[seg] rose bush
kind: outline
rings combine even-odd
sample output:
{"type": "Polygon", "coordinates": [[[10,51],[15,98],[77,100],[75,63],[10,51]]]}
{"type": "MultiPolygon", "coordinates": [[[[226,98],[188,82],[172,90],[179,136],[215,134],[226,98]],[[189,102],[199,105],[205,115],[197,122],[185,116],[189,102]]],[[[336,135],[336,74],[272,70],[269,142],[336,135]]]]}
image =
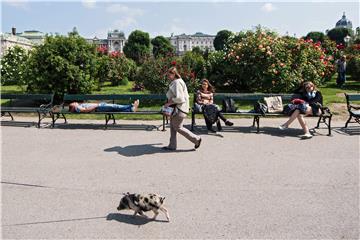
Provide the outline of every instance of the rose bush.
{"type": "Polygon", "coordinates": [[[181,58],[170,55],[165,56],[157,58],[158,59],[151,58],[145,61],[138,71],[136,75],[136,85],[140,88],[144,88],[149,91],[153,93],[162,93],[166,92],[168,88],[169,82],[167,78],[167,72],[170,67],[175,66],[182,78],[185,82],[187,84],[188,90],[191,94],[198,86],[199,81],[196,77],[196,74],[191,65],[187,65],[186,63],[182,62],[181,58]]]}
{"type": "MultiPolygon", "coordinates": [[[[316,84],[320,84],[333,75],[334,73],[333,63],[334,59],[332,49],[325,49],[320,42],[315,43],[311,40],[298,39],[290,37],[280,37],[275,33],[258,28],[256,31],[249,31],[244,34],[240,42],[234,43],[224,52],[215,54],[217,61],[223,61],[215,63],[215,67],[211,65],[210,79],[214,79],[213,74],[221,77],[221,84],[235,91],[242,92],[253,91],[266,92],[289,92],[298,86],[301,81],[312,81],[316,84]],[[222,60],[218,58],[223,54],[222,60]]],[[[214,64],[209,59],[210,65],[214,64]]],[[[215,82],[216,86],[221,85],[215,82]]]]}

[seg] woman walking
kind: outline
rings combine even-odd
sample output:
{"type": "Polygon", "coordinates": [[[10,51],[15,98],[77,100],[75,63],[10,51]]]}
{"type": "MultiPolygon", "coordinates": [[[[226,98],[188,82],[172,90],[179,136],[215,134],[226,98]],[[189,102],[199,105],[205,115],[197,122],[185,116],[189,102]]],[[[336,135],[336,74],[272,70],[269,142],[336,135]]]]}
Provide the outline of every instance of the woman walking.
{"type": "Polygon", "coordinates": [[[182,79],[175,66],[168,70],[168,78],[170,82],[168,92],[166,93],[168,101],[165,105],[165,107],[173,107],[174,110],[170,117],[170,133],[171,133],[169,146],[163,147],[163,149],[168,150],[177,150],[177,134],[178,132],[194,144],[194,148],[196,149],[200,146],[201,142],[201,138],[193,133],[187,129],[183,127],[183,121],[186,117],[189,111],[189,96],[187,88],[185,83],[182,79]]]}

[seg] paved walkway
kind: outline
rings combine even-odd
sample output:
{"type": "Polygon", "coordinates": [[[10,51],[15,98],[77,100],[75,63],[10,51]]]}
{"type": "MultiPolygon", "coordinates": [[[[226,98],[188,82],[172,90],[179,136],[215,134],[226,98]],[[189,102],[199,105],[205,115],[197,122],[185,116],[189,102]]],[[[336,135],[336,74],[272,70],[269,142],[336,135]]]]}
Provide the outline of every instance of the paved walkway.
{"type": "MultiPolygon", "coordinates": [[[[326,129],[320,129],[311,140],[300,140],[298,136],[301,132],[297,123],[292,129],[281,131],[276,127],[286,119],[261,119],[262,132],[256,135],[250,127],[252,119],[235,119],[235,128],[227,128],[219,135],[207,135],[203,128],[199,130],[203,140],[201,147],[196,151],[192,151],[193,145],[179,136],[179,150],[175,152],[165,152],[160,149],[169,141],[169,131],[164,132],[153,130],[146,125],[153,124],[160,125],[161,121],[119,121],[124,124],[105,131],[101,128],[104,121],[69,120],[71,124],[64,126],[60,125],[54,129],[44,128],[40,129],[21,123],[16,125],[3,123],[1,129],[2,185],[2,238],[6,239],[119,238],[256,238],[357,239],[359,235],[359,146],[360,126],[355,125],[345,132],[341,127],[345,122],[334,122],[333,136],[328,138],[326,129]],[[165,204],[170,213],[171,222],[167,223],[164,215],[160,213],[157,221],[149,221],[140,217],[132,218],[130,211],[117,212],[116,208],[123,192],[156,192],[166,197],[165,204]]],[[[315,125],[316,119],[309,119],[310,127],[315,125]]]]}

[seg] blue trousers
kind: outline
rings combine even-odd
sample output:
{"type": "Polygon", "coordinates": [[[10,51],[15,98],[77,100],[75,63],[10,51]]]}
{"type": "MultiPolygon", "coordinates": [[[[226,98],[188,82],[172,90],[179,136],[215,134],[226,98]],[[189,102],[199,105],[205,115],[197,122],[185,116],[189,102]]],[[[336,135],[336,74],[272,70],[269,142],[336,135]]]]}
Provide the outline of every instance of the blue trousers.
{"type": "Polygon", "coordinates": [[[97,112],[133,112],[133,106],[131,105],[124,105],[114,104],[104,103],[100,103],[98,107],[96,109],[97,112]]]}
{"type": "Polygon", "coordinates": [[[345,82],[346,80],[346,76],[345,72],[338,72],[337,83],[338,86],[342,86],[345,82]]]}

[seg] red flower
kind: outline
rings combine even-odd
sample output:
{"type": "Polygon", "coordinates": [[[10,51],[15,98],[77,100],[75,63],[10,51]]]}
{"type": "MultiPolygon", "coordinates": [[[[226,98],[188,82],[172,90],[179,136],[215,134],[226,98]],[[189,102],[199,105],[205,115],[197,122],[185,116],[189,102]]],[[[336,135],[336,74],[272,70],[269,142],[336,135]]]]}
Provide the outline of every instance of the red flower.
{"type": "Polygon", "coordinates": [[[176,66],[177,62],[176,64],[176,61],[172,61],[171,64],[172,66],[176,66]]]}

